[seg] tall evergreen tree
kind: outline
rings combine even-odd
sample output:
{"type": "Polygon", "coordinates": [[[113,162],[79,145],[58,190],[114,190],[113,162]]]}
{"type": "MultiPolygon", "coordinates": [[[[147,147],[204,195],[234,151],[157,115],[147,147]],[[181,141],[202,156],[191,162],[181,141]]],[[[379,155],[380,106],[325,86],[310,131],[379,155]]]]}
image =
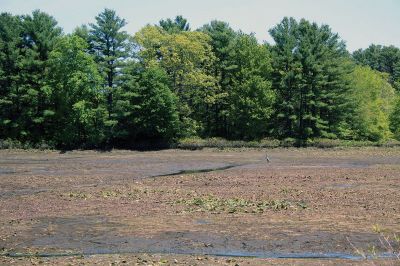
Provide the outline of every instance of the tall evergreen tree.
{"type": "Polygon", "coordinates": [[[348,70],[343,66],[347,55],[344,44],[337,34],[332,33],[329,27],[325,25],[319,26],[315,23],[311,23],[303,19],[298,24],[293,18],[286,18],[270,32],[276,43],[274,48],[275,72],[275,85],[279,100],[276,119],[285,126],[283,131],[279,132],[280,137],[295,137],[303,144],[307,139],[315,137],[336,137],[338,133],[340,122],[343,118],[345,100],[343,96],[348,87],[345,77],[348,70]]]}
{"type": "Polygon", "coordinates": [[[228,137],[228,123],[227,118],[229,105],[227,99],[228,94],[233,82],[234,72],[237,67],[237,62],[231,60],[230,56],[232,52],[234,42],[238,34],[225,22],[214,20],[200,28],[200,30],[210,36],[211,42],[212,50],[216,57],[215,63],[213,65],[212,73],[215,77],[218,83],[218,87],[220,92],[214,107],[214,119],[212,119],[213,123],[209,133],[211,135],[215,135],[221,137],[228,137]]]}
{"type": "Polygon", "coordinates": [[[9,138],[17,138],[21,137],[22,123],[19,118],[23,107],[21,96],[19,79],[20,71],[18,64],[20,57],[20,52],[22,29],[22,22],[20,18],[7,13],[1,13],[0,16],[0,139],[9,138]]]}
{"type": "Polygon", "coordinates": [[[45,71],[49,55],[62,32],[54,18],[36,9],[31,15],[26,15],[19,18],[11,18],[10,15],[2,15],[2,26],[3,30],[2,39],[8,43],[4,48],[12,50],[7,51],[6,61],[8,65],[5,69],[7,71],[5,88],[8,87],[8,96],[4,98],[8,104],[8,112],[10,116],[2,121],[11,126],[9,127],[11,136],[23,141],[28,141],[37,142],[47,137],[46,126],[46,112],[49,102],[49,92],[45,85],[45,71]]]}
{"type": "Polygon", "coordinates": [[[48,98],[50,93],[45,85],[45,70],[47,66],[47,62],[50,54],[62,33],[62,29],[57,26],[57,21],[51,16],[38,10],[32,12],[32,16],[23,16],[23,58],[21,73],[22,71],[23,83],[26,87],[27,95],[30,99],[28,106],[25,106],[25,110],[29,113],[25,114],[32,119],[24,119],[27,123],[26,127],[28,132],[33,135],[32,139],[36,142],[48,134],[46,122],[46,111],[49,104],[48,98]]]}
{"type": "Polygon", "coordinates": [[[121,29],[126,25],[126,21],[118,16],[114,10],[106,9],[96,17],[96,24],[90,24],[91,29],[89,34],[90,46],[91,52],[95,55],[95,59],[98,64],[100,73],[102,74],[104,81],[104,85],[107,92],[107,98],[108,110],[111,116],[113,107],[113,94],[115,89],[119,84],[119,77],[120,75],[126,60],[129,57],[131,49],[130,48],[129,35],[121,29]]]}
{"type": "Polygon", "coordinates": [[[190,31],[190,27],[189,24],[186,19],[179,15],[180,16],[176,16],[174,20],[173,20],[169,18],[165,20],[160,20],[159,24],[161,28],[162,28],[169,33],[178,33],[184,31],[190,31]]]}
{"type": "Polygon", "coordinates": [[[302,68],[296,54],[298,47],[298,22],[293,18],[289,18],[285,17],[282,22],[269,31],[276,44],[272,47],[273,65],[273,73],[272,78],[273,82],[273,86],[276,91],[277,97],[275,108],[275,121],[273,129],[275,136],[282,138],[291,137],[295,137],[295,133],[297,129],[298,113],[297,114],[298,91],[302,68]]]}

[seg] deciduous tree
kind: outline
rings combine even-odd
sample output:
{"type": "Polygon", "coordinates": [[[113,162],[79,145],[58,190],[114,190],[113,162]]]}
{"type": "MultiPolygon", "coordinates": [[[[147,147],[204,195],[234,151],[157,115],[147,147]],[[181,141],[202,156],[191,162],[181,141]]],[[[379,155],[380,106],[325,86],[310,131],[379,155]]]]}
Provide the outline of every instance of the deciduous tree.
{"type": "Polygon", "coordinates": [[[105,124],[107,116],[107,111],[103,103],[103,95],[101,92],[101,77],[98,72],[97,67],[92,57],[86,53],[87,44],[83,39],[75,35],[60,38],[55,48],[50,54],[49,64],[47,71],[47,80],[45,88],[49,91],[52,103],[49,109],[45,111],[49,119],[51,119],[51,127],[54,139],[58,146],[66,148],[77,147],[84,145],[93,147],[102,143],[105,138],[105,124]]]}

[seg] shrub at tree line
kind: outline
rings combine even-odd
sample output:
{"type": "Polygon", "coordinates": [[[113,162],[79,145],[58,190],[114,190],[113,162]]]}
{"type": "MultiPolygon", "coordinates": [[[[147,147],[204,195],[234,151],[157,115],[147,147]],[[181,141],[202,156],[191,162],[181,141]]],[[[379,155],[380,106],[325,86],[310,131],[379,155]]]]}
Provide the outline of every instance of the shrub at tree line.
{"type": "Polygon", "coordinates": [[[30,15],[16,16],[6,13],[0,14],[0,139],[37,144],[49,143],[59,148],[131,147],[144,141],[155,143],[172,143],[178,139],[198,137],[205,138],[221,138],[239,141],[250,141],[264,139],[287,139],[302,145],[316,139],[381,141],[400,137],[400,48],[372,45],[364,50],[358,50],[351,54],[346,50],[344,42],[327,26],[287,17],[269,31],[275,44],[260,44],[254,35],[233,30],[226,22],[213,21],[196,30],[191,30],[187,20],[180,16],[173,19],[161,20],[158,25],[147,25],[132,37],[122,29],[127,23],[112,10],[106,9],[95,18],[95,23],[76,28],[72,34],[65,34],[52,16],[37,10],[30,15]]]}

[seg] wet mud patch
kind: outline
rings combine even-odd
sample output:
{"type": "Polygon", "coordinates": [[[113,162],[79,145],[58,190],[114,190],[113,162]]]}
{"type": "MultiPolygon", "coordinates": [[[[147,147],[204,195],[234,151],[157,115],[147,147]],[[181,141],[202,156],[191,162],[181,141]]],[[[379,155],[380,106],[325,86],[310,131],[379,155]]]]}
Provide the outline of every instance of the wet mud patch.
{"type": "MultiPolygon", "coordinates": [[[[379,241],[376,234],[357,232],[348,232],[350,233],[314,230],[298,233],[270,232],[270,239],[252,239],[245,237],[238,237],[198,230],[168,231],[152,234],[147,237],[140,236],[130,233],[129,226],[123,223],[114,222],[105,217],[93,216],[84,217],[52,218],[43,218],[24,233],[16,243],[2,243],[6,251],[3,255],[14,257],[27,257],[31,256],[42,257],[85,255],[114,254],[138,253],[204,255],[267,258],[323,258],[362,259],[361,255],[355,253],[349,242],[361,249],[368,249],[372,245],[379,246],[379,241]],[[121,229],[125,232],[121,235],[121,229]]],[[[391,256],[383,250],[376,250],[376,257],[386,257],[391,256]]],[[[209,225],[209,221],[197,220],[198,224],[209,225]]]]}
{"type": "Polygon", "coordinates": [[[48,189],[44,189],[26,188],[20,188],[22,189],[4,191],[0,191],[0,199],[5,199],[19,196],[32,195],[33,195],[49,191],[48,189]]]}
{"type": "Polygon", "coordinates": [[[13,169],[9,168],[0,168],[0,175],[13,174],[14,174],[17,172],[13,169]]]}

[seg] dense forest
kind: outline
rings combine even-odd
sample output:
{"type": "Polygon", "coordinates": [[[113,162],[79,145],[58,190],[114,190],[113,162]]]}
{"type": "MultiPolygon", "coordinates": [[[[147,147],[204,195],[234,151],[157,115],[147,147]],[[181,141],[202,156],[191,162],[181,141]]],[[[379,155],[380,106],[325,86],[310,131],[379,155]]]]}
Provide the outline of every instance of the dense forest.
{"type": "Polygon", "coordinates": [[[349,54],[343,40],[326,25],[320,25],[301,19],[285,18],[269,31],[275,44],[260,44],[254,35],[233,30],[227,22],[213,21],[194,31],[183,16],[159,21],[158,25],[147,25],[133,36],[122,30],[127,23],[112,10],[106,8],[88,25],[82,25],[69,34],[64,34],[53,17],[38,10],[29,15],[16,16],[8,13],[0,13],[0,138],[33,143],[45,143],[60,148],[130,147],[139,142],[172,143],[179,139],[197,136],[202,138],[217,137],[233,140],[293,139],[301,146],[314,138],[380,141],[400,138],[400,49],[393,46],[372,45],[349,54]]]}

